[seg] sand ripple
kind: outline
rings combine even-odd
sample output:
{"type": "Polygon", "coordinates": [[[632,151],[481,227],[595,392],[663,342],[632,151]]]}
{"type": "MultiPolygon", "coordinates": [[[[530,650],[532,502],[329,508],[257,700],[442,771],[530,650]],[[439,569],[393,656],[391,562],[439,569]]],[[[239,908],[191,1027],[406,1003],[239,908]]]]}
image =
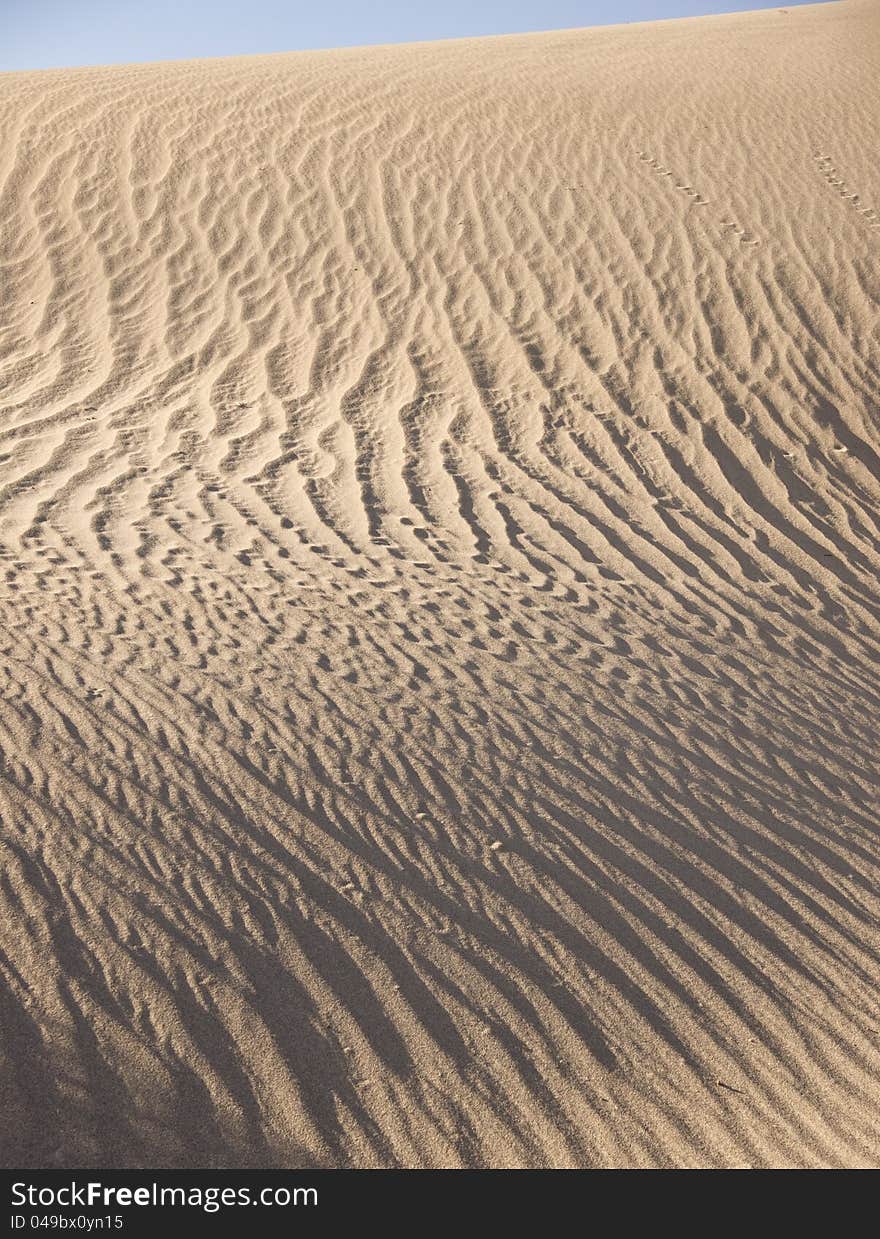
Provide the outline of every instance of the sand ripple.
{"type": "Polygon", "coordinates": [[[877,10],[853,0],[784,12],[432,46],[0,76],[0,751],[3,1160],[9,1165],[880,1165],[878,930],[880,655],[880,217],[877,10]]]}

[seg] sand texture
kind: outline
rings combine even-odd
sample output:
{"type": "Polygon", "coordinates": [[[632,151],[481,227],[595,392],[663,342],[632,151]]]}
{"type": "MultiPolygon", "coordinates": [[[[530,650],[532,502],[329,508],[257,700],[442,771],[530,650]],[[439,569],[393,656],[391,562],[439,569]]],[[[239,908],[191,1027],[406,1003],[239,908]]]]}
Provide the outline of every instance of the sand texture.
{"type": "Polygon", "coordinates": [[[0,709],[2,1162],[60,1166],[880,1166],[880,317],[880,5],[847,1],[763,13],[487,40],[0,76],[0,709]]]}

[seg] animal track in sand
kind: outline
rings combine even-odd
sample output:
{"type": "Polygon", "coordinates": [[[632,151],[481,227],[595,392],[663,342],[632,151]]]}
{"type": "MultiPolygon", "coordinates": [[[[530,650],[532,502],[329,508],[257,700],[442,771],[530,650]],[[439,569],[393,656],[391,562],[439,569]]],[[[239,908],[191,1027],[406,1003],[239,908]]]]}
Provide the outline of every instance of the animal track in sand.
{"type": "MultiPolygon", "coordinates": [[[[685,178],[677,176],[673,171],[642,149],[637,152],[641,162],[664,178],[670,178],[670,184],[675,190],[683,193],[693,200],[693,205],[700,207],[708,206],[712,200],[706,197],[692,186],[685,178]]],[[[731,231],[736,234],[741,244],[747,246],[756,246],[760,244],[759,240],[752,237],[733,220],[726,217],[720,221],[721,231],[731,231]]]]}
{"type": "Polygon", "coordinates": [[[850,189],[847,183],[838,173],[837,169],[832,162],[832,157],[817,151],[813,156],[825,181],[836,190],[841,198],[848,200],[855,209],[861,214],[872,229],[880,229],[880,216],[876,210],[862,202],[860,195],[850,189]]]}

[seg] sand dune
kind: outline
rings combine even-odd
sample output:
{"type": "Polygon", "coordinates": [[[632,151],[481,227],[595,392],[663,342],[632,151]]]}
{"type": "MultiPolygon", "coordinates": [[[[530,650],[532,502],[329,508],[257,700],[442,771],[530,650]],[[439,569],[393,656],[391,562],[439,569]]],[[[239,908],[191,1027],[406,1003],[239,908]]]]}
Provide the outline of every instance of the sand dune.
{"type": "Polygon", "coordinates": [[[3,1064],[0,1081],[6,1165],[585,1166],[880,1165],[880,839],[880,164],[880,16],[874,3],[847,0],[786,11],[435,45],[0,75],[0,541],[3,1064]]]}

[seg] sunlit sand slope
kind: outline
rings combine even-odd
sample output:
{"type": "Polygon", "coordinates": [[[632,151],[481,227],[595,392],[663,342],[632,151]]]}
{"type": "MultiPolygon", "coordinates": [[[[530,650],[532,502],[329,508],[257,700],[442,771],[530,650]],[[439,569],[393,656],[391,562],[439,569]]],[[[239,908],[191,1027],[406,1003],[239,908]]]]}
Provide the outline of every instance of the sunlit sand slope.
{"type": "Polygon", "coordinates": [[[849,1],[748,15],[438,45],[0,76],[0,752],[3,1155],[6,1164],[409,1166],[880,1165],[879,814],[880,758],[880,64],[878,6],[849,1]]]}

